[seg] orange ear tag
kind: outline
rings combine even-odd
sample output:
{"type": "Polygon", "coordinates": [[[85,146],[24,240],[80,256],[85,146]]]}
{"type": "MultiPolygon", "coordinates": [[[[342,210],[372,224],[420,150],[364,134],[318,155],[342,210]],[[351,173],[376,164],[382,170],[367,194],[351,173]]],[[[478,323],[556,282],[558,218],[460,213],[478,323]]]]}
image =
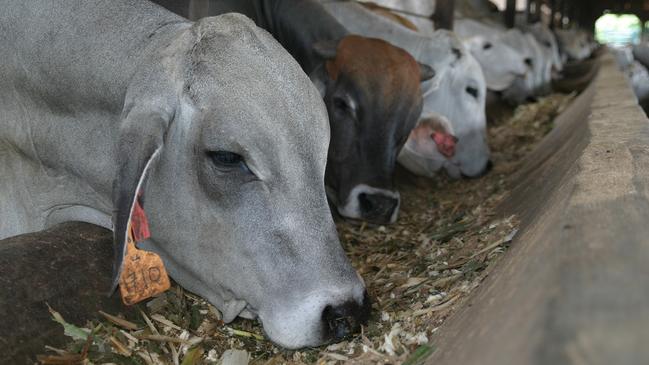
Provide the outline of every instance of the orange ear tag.
{"type": "Polygon", "coordinates": [[[150,237],[150,233],[146,216],[137,197],[127,229],[127,248],[119,283],[121,296],[124,304],[128,305],[132,305],[146,299],[170,289],[170,281],[162,260],[159,255],[155,253],[139,249],[135,246],[135,242],[140,242],[150,237]]]}

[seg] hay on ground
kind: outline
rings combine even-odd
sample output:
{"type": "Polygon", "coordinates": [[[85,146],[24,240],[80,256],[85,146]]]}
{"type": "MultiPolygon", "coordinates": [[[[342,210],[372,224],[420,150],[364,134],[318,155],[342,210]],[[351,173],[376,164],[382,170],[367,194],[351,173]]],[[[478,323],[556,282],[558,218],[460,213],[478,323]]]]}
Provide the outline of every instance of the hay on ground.
{"type": "Polygon", "coordinates": [[[337,224],[342,243],[354,266],[363,275],[373,302],[373,317],[362,333],[340,343],[299,351],[288,351],[278,348],[264,338],[261,326],[255,321],[239,319],[229,324],[224,324],[218,311],[204,300],[175,285],[172,289],[140,306],[142,310],[139,318],[120,319],[113,314],[103,314],[99,321],[89,324],[79,333],[91,333],[92,338],[77,339],[65,350],[53,349],[57,353],[40,358],[45,362],[55,363],[57,356],[87,363],[146,364],[185,364],[216,363],[245,364],[248,360],[253,364],[352,363],[365,364],[370,363],[413,364],[430,352],[429,338],[444,321],[484,279],[486,271],[507,248],[517,229],[516,217],[496,217],[496,208],[507,195],[510,178],[520,165],[522,160],[551,129],[553,120],[575,95],[553,94],[534,103],[521,106],[512,112],[500,113],[500,117],[490,123],[489,132],[494,170],[482,179],[457,181],[441,176],[435,179],[418,178],[400,170],[397,180],[402,199],[402,208],[398,222],[390,226],[372,227],[341,222],[337,224]]]}

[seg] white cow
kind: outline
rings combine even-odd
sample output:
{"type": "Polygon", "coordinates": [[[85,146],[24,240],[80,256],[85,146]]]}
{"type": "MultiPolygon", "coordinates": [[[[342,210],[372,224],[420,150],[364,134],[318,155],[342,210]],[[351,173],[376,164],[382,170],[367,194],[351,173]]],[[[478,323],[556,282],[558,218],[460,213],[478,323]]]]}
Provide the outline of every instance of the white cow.
{"type": "MultiPolygon", "coordinates": [[[[473,19],[464,18],[455,20],[455,29],[458,34],[465,37],[477,34],[487,34],[492,37],[496,37],[519,53],[528,68],[528,73],[516,80],[510,89],[504,93],[506,99],[518,103],[523,101],[529,97],[544,94],[550,90],[553,66],[557,65],[550,49],[543,47],[532,33],[525,32],[519,29],[506,29],[500,25],[489,21],[480,21],[473,19]]],[[[541,29],[537,29],[540,34],[541,29]]]]}
{"type": "Polygon", "coordinates": [[[552,61],[553,72],[559,72],[563,70],[563,63],[561,56],[557,39],[553,32],[549,28],[548,26],[540,22],[537,22],[531,25],[524,25],[526,24],[519,25],[519,28],[526,32],[532,34],[542,47],[544,51],[552,61]]]}
{"type": "Polygon", "coordinates": [[[464,61],[458,62],[449,68],[440,85],[440,91],[449,91],[432,93],[425,104],[423,115],[427,116],[413,131],[401,152],[398,159],[399,163],[414,173],[423,176],[433,177],[436,171],[444,168],[451,177],[477,177],[489,167],[489,160],[482,160],[478,167],[485,166],[481,169],[468,170],[466,163],[445,153],[444,149],[439,147],[440,141],[436,139],[436,134],[442,135],[446,132],[458,138],[458,142],[455,147],[455,156],[488,156],[489,152],[486,142],[486,117],[485,113],[486,91],[486,86],[479,63],[467,54],[464,61]],[[468,123],[461,123],[465,120],[471,121],[468,123]]]}
{"type": "Polygon", "coordinates": [[[626,76],[640,104],[643,105],[649,100],[649,72],[640,60],[634,59],[634,56],[639,56],[641,59],[643,54],[636,51],[644,46],[640,45],[616,47],[610,47],[610,50],[614,57],[619,68],[626,76]]]}
{"type": "MultiPolygon", "coordinates": [[[[326,9],[340,22],[352,32],[371,37],[381,38],[408,51],[421,63],[433,66],[435,70],[444,71],[444,75],[439,78],[440,85],[437,89],[427,88],[424,83],[424,105],[420,121],[436,121],[432,124],[445,125],[442,121],[448,120],[453,132],[458,139],[453,156],[445,152],[445,146],[438,145],[428,158],[435,163],[429,163],[425,169],[414,169],[415,173],[430,176],[443,167],[451,177],[476,177],[484,173],[489,165],[489,150],[486,139],[486,121],[484,103],[486,84],[479,65],[458,39],[451,32],[437,31],[431,36],[424,36],[397,24],[392,21],[374,13],[355,3],[345,2],[322,2],[326,9]],[[450,55],[451,62],[445,62],[450,55]]],[[[400,163],[404,161],[409,148],[404,148],[399,158],[400,163]]],[[[407,168],[413,165],[405,162],[407,168]]],[[[427,135],[432,138],[432,133],[427,135]]]]}
{"type": "MultiPolygon", "coordinates": [[[[528,70],[521,54],[509,46],[501,39],[502,31],[488,28],[488,31],[472,32],[473,31],[462,32],[462,30],[468,30],[465,26],[469,27],[471,22],[478,22],[468,19],[457,20],[455,33],[462,39],[463,43],[479,63],[482,68],[488,90],[503,91],[512,85],[517,77],[523,77],[528,70]]],[[[435,31],[433,22],[429,18],[411,15],[407,13],[419,14],[428,16],[435,10],[431,6],[434,2],[415,0],[373,0],[374,3],[393,9],[407,11],[398,14],[417,26],[417,31],[425,35],[433,35],[435,31]]]]}
{"type": "Polygon", "coordinates": [[[632,87],[637,97],[639,102],[642,103],[649,99],[649,72],[646,67],[634,60],[630,65],[626,72],[626,74],[630,81],[632,87]]]}
{"type": "Polygon", "coordinates": [[[563,61],[580,61],[589,58],[596,46],[590,39],[588,33],[582,30],[574,29],[557,29],[555,32],[562,55],[563,61]]]}
{"type": "Polygon", "coordinates": [[[495,91],[503,91],[513,85],[517,79],[525,79],[531,71],[528,57],[525,53],[509,44],[505,38],[505,29],[492,23],[466,18],[455,19],[454,31],[461,37],[467,40],[467,45],[482,67],[489,89],[495,91]]]}
{"type": "Polygon", "coordinates": [[[612,53],[615,58],[619,68],[623,71],[629,70],[632,66],[634,59],[633,48],[629,46],[624,47],[611,47],[610,49],[612,53]]]}
{"type": "MultiPolygon", "coordinates": [[[[463,39],[466,46],[482,67],[488,89],[492,91],[504,91],[505,98],[510,102],[519,103],[531,97],[546,94],[551,91],[551,82],[563,68],[557,41],[550,29],[541,23],[530,25],[520,25],[520,32],[506,30],[499,18],[500,13],[495,11],[488,0],[465,0],[456,2],[456,11],[454,23],[454,32],[463,39]]],[[[378,5],[404,12],[398,13],[417,26],[420,32],[427,34],[433,32],[434,26],[429,17],[434,11],[434,1],[408,0],[374,0],[378,5]],[[415,16],[411,14],[419,14],[424,16],[415,16]]]]}
{"type": "Polygon", "coordinates": [[[523,53],[526,63],[531,71],[525,78],[519,80],[509,89],[504,94],[505,98],[516,103],[520,103],[531,97],[546,94],[551,90],[552,72],[552,60],[545,54],[537,40],[530,33],[524,33],[518,29],[510,29],[505,34],[503,38],[506,43],[523,53]]]}

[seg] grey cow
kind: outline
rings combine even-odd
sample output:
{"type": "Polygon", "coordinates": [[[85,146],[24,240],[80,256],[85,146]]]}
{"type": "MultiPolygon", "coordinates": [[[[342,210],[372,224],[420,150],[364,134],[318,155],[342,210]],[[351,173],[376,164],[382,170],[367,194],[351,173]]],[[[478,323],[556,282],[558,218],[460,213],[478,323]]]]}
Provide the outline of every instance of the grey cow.
{"type": "Polygon", "coordinates": [[[126,228],[137,191],[141,191],[152,234],[143,246],[161,255],[172,277],[184,287],[205,297],[222,311],[226,322],[239,316],[260,319],[268,336],[279,345],[291,348],[315,345],[346,334],[357,322],[366,319],[368,306],[364,284],[351,266],[340,245],[326,200],[324,178],[329,132],[326,112],[320,95],[289,54],[264,31],[242,16],[224,15],[192,23],[146,1],[1,0],[0,5],[0,211],[0,238],[43,229],[66,220],[88,221],[115,230],[116,278],[121,266],[126,228]]]}

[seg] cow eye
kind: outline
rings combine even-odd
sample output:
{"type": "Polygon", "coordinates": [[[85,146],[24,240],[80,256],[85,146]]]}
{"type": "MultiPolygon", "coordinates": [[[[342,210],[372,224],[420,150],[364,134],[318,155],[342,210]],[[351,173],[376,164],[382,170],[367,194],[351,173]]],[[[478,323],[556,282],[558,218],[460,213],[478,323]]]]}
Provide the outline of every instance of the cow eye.
{"type": "Polygon", "coordinates": [[[545,41],[544,44],[547,48],[551,48],[552,46],[550,42],[549,41],[545,41]]]}
{"type": "Polygon", "coordinates": [[[493,45],[490,43],[488,42],[483,45],[483,49],[486,50],[491,49],[493,45]]]}
{"type": "Polygon", "coordinates": [[[476,99],[478,98],[479,94],[479,93],[478,89],[470,86],[468,87],[466,87],[465,91],[476,99]]]}
{"type": "Polygon", "coordinates": [[[354,108],[345,98],[336,96],[334,97],[333,98],[333,105],[336,112],[353,117],[355,117],[356,112],[354,108]]]}
{"type": "Polygon", "coordinates": [[[339,97],[334,97],[333,101],[335,108],[341,111],[348,111],[351,109],[349,105],[343,98],[339,97]]]}
{"type": "Polygon", "coordinates": [[[243,157],[237,153],[226,151],[209,151],[208,155],[216,167],[225,170],[232,170],[237,169],[248,170],[248,168],[243,157]]]}

